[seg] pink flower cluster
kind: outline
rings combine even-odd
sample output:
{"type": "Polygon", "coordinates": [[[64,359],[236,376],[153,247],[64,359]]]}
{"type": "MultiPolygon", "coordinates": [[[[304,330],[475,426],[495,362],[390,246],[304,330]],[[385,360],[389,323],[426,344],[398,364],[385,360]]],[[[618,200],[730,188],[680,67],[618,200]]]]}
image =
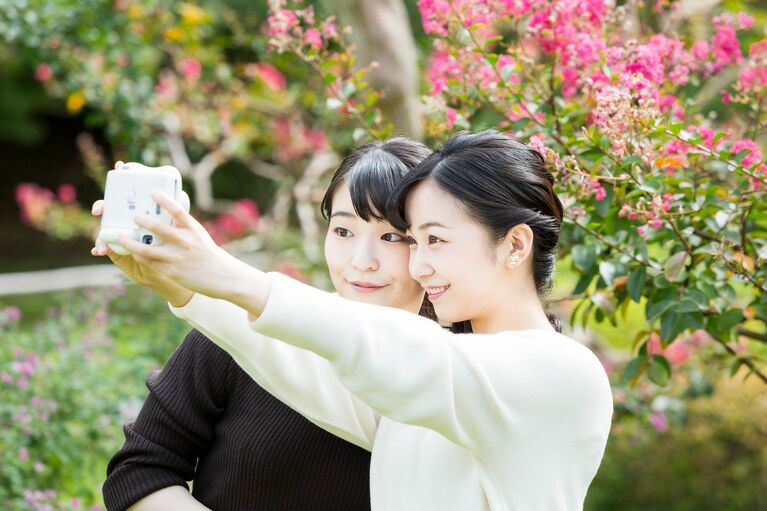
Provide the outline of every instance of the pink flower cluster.
{"type": "Polygon", "coordinates": [[[327,46],[329,42],[337,40],[339,36],[338,29],[334,17],[330,17],[319,22],[316,19],[313,6],[310,5],[303,9],[292,9],[286,8],[287,4],[286,0],[269,0],[269,14],[267,20],[267,32],[270,38],[269,43],[272,48],[281,53],[286,51],[297,43],[299,47],[314,50],[319,50],[327,46]]]}
{"type": "Polygon", "coordinates": [[[259,62],[255,63],[246,64],[244,71],[246,76],[259,79],[269,88],[275,91],[284,91],[287,83],[285,77],[280,71],[270,64],[265,62],[259,62]]]}
{"type": "Polygon", "coordinates": [[[760,147],[756,141],[749,139],[743,139],[734,142],[732,148],[732,153],[737,154],[741,151],[746,150],[748,151],[743,159],[741,160],[741,164],[746,167],[750,167],[762,162],[763,156],[760,147]]]}
{"type": "Polygon", "coordinates": [[[637,233],[641,236],[647,235],[647,229],[660,229],[663,225],[662,215],[671,210],[674,199],[673,194],[667,193],[660,196],[653,197],[649,202],[642,198],[635,204],[624,204],[621,208],[618,213],[621,218],[626,218],[639,221],[645,224],[637,227],[637,233]]]}
{"type": "Polygon", "coordinates": [[[239,238],[249,233],[256,231],[260,218],[260,213],[256,203],[248,199],[239,199],[228,210],[220,214],[211,222],[206,223],[206,227],[215,241],[220,244],[239,238]]]}
{"type": "Polygon", "coordinates": [[[297,121],[282,117],[273,119],[272,123],[277,147],[275,156],[278,161],[284,163],[297,160],[311,154],[325,150],[328,145],[327,138],[323,132],[312,128],[308,126],[302,121],[297,121]]]}
{"type": "Polygon", "coordinates": [[[63,184],[59,186],[56,195],[52,190],[45,188],[33,183],[21,183],[17,185],[15,192],[15,198],[21,212],[21,217],[24,222],[34,226],[40,226],[44,224],[49,210],[57,202],[65,204],[71,204],[75,202],[77,196],[75,187],[70,184],[63,184]]]}

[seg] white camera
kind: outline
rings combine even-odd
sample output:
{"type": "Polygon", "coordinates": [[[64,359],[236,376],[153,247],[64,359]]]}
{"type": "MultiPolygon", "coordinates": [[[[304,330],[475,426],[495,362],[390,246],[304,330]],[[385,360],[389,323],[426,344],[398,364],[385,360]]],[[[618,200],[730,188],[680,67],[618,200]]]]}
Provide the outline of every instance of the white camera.
{"type": "Polygon", "coordinates": [[[161,191],[178,201],[185,210],[189,211],[189,197],[182,189],[181,173],[174,166],[148,167],[136,162],[129,162],[107,173],[103,210],[99,234],[99,238],[108,244],[115,253],[125,255],[129,253],[125,248],[118,244],[117,239],[120,234],[148,245],[157,245],[163,242],[158,236],[137,226],[133,220],[135,214],[142,213],[154,216],[161,222],[173,226],[173,221],[169,214],[158,205],[150,196],[150,192],[161,191]]]}

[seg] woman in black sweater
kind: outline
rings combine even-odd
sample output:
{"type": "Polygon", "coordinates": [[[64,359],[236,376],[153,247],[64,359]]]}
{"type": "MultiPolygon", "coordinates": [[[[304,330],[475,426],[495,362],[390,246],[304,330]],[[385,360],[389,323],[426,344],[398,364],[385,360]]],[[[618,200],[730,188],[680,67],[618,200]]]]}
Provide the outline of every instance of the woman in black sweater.
{"type": "MultiPolygon", "coordinates": [[[[369,510],[369,474],[370,453],[319,428],[261,388],[224,351],[195,329],[189,333],[162,371],[151,374],[146,382],[150,392],[135,422],[125,425],[126,442],[109,462],[103,493],[108,511],[179,510],[253,511],[258,510],[369,510]],[[186,481],[193,481],[191,496],[186,481]]],[[[361,146],[344,159],[333,177],[321,206],[324,217],[343,216],[348,227],[329,230],[324,252],[336,291],[347,298],[411,310],[433,317],[421,287],[410,278],[407,267],[409,250],[403,234],[382,218],[385,201],[400,178],[431,153],[423,144],[400,138],[361,146]]],[[[93,255],[107,255],[125,271],[127,261],[112,253],[99,241],[93,255]]],[[[101,214],[101,201],[94,204],[94,214],[101,214]]]]}

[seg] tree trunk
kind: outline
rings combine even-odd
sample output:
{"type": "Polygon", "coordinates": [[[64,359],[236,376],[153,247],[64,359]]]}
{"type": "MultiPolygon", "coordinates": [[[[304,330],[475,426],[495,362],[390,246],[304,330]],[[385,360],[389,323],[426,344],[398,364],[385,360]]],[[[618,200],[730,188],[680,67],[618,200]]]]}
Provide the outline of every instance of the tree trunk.
{"type": "Polygon", "coordinates": [[[352,27],[359,65],[366,66],[375,61],[379,66],[369,74],[369,83],[375,89],[383,92],[384,96],[379,104],[386,119],[393,124],[395,134],[404,135],[419,140],[423,137],[416,47],[407,12],[402,0],[326,0],[326,2],[339,16],[341,23],[352,27]]]}

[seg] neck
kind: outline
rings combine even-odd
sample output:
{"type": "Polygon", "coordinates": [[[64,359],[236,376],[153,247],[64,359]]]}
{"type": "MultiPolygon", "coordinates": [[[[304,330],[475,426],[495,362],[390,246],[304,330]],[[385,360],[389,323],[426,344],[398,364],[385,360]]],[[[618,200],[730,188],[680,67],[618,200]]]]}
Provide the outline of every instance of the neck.
{"type": "Polygon", "coordinates": [[[555,331],[547,317],[537,293],[533,291],[533,293],[518,293],[513,299],[506,295],[503,300],[495,302],[498,306],[484,316],[471,319],[472,331],[476,333],[486,333],[490,334],[505,331],[515,331],[537,329],[555,331]]]}

